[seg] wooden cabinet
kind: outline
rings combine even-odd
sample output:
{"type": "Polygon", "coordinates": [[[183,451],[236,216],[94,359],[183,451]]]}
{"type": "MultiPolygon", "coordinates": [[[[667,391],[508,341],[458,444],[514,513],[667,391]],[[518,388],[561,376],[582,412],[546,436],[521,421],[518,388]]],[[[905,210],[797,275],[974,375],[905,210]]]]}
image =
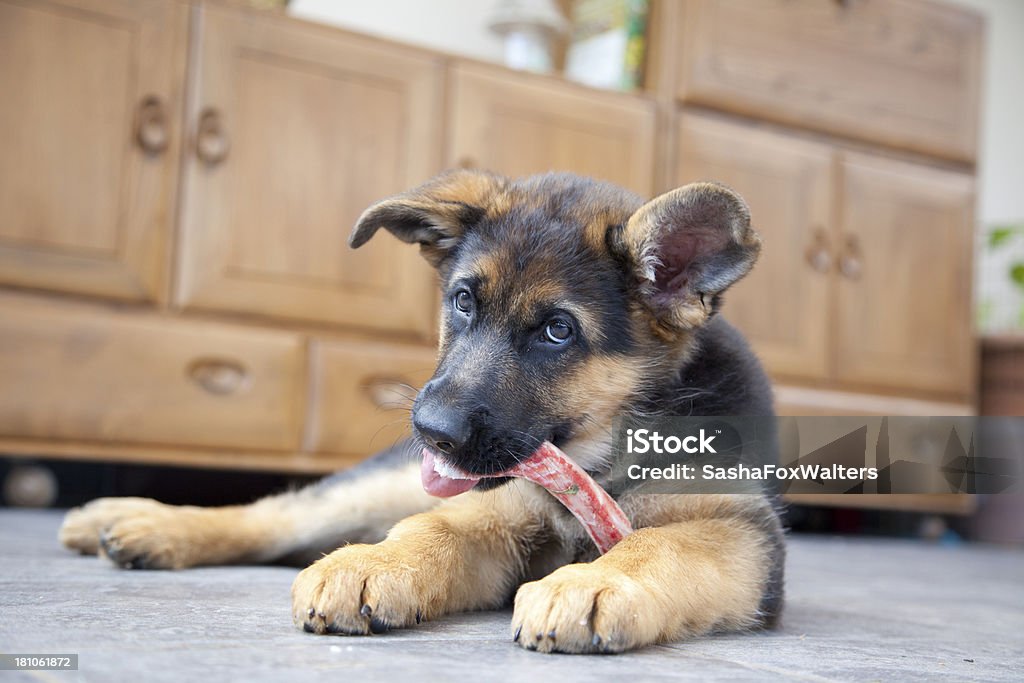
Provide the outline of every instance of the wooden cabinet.
{"type": "Polygon", "coordinates": [[[355,252],[345,242],[359,214],[373,202],[416,185],[447,166],[476,166],[512,176],[566,170],[618,183],[646,197],[699,178],[723,181],[746,197],[765,243],[759,266],[725,297],[724,315],[743,329],[778,381],[781,412],[952,414],[971,411],[975,366],[968,311],[980,22],[972,13],[929,1],[697,0],[656,3],[650,93],[601,92],[551,77],[520,73],[317,25],[220,0],[0,0],[0,252],[0,372],[0,452],[316,472],[349,464],[400,439],[408,427],[404,404],[433,371],[436,277],[413,248],[383,236],[355,252]],[[892,147],[915,151],[921,164],[895,160],[892,147]],[[71,300],[16,288],[74,294],[71,300]]]}
{"type": "Polygon", "coordinates": [[[453,69],[450,94],[447,165],[481,167],[514,177],[549,171],[568,171],[614,182],[647,197],[653,192],[655,113],[654,102],[612,93],[602,93],[541,78],[478,65],[460,64],[453,69]]]}
{"type": "Polygon", "coordinates": [[[5,133],[0,162],[0,283],[135,300],[161,299],[164,286],[178,163],[179,123],[187,41],[187,6],[161,0],[63,0],[43,3],[0,0],[0,128],[5,133]]]}
{"type": "Polygon", "coordinates": [[[87,441],[288,451],[298,448],[303,424],[302,406],[306,383],[304,349],[299,337],[287,332],[241,329],[216,323],[185,322],[23,297],[1,295],[0,304],[0,372],[0,433],[5,436],[87,441]]]}
{"type": "Polygon", "coordinates": [[[677,185],[700,180],[717,180],[737,190],[749,204],[754,226],[763,237],[762,253],[753,271],[726,294],[723,315],[742,329],[768,367],[781,376],[818,379],[827,375],[829,367],[828,327],[824,324],[831,307],[830,259],[832,191],[831,172],[833,157],[830,147],[785,135],[699,116],[684,115],[679,118],[677,136],[679,146],[675,174],[677,185]]]}
{"type": "Polygon", "coordinates": [[[966,175],[853,153],[843,153],[841,169],[842,204],[839,217],[836,371],[840,381],[894,388],[910,388],[943,393],[973,393],[975,350],[971,328],[971,279],[974,194],[972,180],[966,175]]]}
{"type": "Polygon", "coordinates": [[[440,170],[442,67],[440,61],[396,46],[261,14],[208,5],[199,9],[198,64],[189,107],[190,147],[186,162],[179,289],[175,300],[182,306],[326,322],[427,336],[432,331],[434,274],[415,251],[393,240],[379,239],[356,252],[346,246],[347,235],[362,211],[373,202],[422,182],[440,170]]]}
{"type": "Polygon", "coordinates": [[[681,100],[969,162],[975,158],[983,37],[982,17],[961,8],[916,0],[859,1],[805,0],[691,0],[686,5],[675,55],[680,67],[675,88],[681,100]]]}
{"type": "Polygon", "coordinates": [[[726,295],[723,314],[743,330],[770,371],[780,380],[838,384],[838,388],[901,393],[965,402],[974,396],[975,359],[970,310],[973,196],[973,180],[966,174],[854,152],[733,121],[690,114],[679,117],[676,183],[712,178],[731,186],[749,201],[754,226],[764,237],[762,256],[752,273],[726,295]]]}
{"type": "Polygon", "coordinates": [[[96,455],[127,460],[323,472],[390,445],[408,430],[406,411],[391,409],[396,391],[410,394],[434,372],[435,275],[413,248],[384,237],[354,252],[345,243],[360,213],[375,201],[418,184],[442,170],[446,156],[517,175],[550,170],[574,171],[618,182],[648,196],[654,189],[656,111],[653,99],[592,90],[551,79],[456,61],[433,53],[215,1],[115,0],[0,1],[0,130],[13,131],[0,158],[0,284],[136,301],[143,305],[125,309],[10,292],[0,293],[0,450],[66,456],[96,455]]]}

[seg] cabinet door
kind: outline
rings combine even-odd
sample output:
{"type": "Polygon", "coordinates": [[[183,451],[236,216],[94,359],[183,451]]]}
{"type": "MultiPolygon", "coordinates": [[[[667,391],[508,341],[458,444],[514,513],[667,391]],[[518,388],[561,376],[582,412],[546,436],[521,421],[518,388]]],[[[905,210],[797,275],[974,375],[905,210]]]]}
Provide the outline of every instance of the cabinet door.
{"type": "Polygon", "coordinates": [[[654,103],[613,93],[604,93],[528,75],[512,73],[502,69],[460,64],[453,70],[450,108],[448,164],[481,167],[514,177],[549,171],[569,171],[614,182],[647,197],[653,190],[655,113],[654,103]]]}
{"type": "Polygon", "coordinates": [[[850,153],[842,161],[841,242],[839,257],[837,375],[840,381],[968,396],[972,395],[976,351],[973,345],[970,314],[973,213],[973,180],[962,174],[850,153]]]}
{"type": "Polygon", "coordinates": [[[176,153],[187,36],[187,6],[161,0],[65,0],[35,3],[0,0],[0,129],[4,134],[0,163],[0,283],[136,300],[159,298],[165,275],[166,245],[173,208],[177,163],[176,153]]]}
{"type": "Polygon", "coordinates": [[[439,63],[415,51],[268,14],[203,5],[198,50],[198,69],[189,106],[192,131],[187,164],[178,303],[188,308],[213,309],[324,322],[424,335],[431,330],[434,309],[434,275],[414,248],[383,235],[358,251],[349,250],[345,240],[362,211],[374,202],[418,184],[439,171],[442,72],[439,63]]]}
{"type": "Polygon", "coordinates": [[[762,254],[751,272],[725,295],[723,314],[745,333],[760,357],[773,374],[801,378],[824,378],[828,371],[828,325],[831,259],[830,254],[829,213],[832,200],[831,183],[832,153],[828,147],[743,125],[692,115],[680,117],[675,181],[680,185],[701,180],[717,180],[736,190],[749,203],[753,225],[763,238],[762,254]]]}

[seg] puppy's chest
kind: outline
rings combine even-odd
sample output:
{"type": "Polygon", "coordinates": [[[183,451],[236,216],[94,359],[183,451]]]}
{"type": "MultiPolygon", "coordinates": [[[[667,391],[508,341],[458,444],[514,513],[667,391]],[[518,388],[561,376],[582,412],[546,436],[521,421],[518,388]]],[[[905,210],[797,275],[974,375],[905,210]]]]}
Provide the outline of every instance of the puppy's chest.
{"type": "Polygon", "coordinates": [[[551,515],[547,522],[548,530],[536,542],[530,554],[527,569],[527,580],[535,580],[546,576],[558,568],[567,564],[592,561],[599,556],[599,552],[580,524],[571,514],[564,510],[551,515]]]}

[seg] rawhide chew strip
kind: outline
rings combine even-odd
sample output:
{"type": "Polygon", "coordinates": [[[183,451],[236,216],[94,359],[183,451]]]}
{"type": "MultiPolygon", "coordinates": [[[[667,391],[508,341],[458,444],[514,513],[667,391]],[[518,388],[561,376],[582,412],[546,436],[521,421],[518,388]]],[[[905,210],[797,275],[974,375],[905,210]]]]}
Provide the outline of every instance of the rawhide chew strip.
{"type": "Polygon", "coordinates": [[[556,498],[579,520],[602,554],[609,550],[623,538],[633,531],[626,516],[615,500],[582,469],[562,451],[549,442],[544,442],[529,458],[502,474],[526,479],[543,487],[556,498]]]}

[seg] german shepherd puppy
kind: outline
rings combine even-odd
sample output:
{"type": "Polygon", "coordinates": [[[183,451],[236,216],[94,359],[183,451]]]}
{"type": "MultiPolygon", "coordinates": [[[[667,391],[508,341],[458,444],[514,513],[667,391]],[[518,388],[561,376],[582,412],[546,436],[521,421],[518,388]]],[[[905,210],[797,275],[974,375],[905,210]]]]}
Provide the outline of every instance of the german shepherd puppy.
{"type": "Polygon", "coordinates": [[[563,173],[512,179],[460,169],[367,209],[349,240],[357,248],[383,228],[404,242],[416,244],[439,274],[443,295],[438,369],[414,400],[412,440],[310,487],[241,506],[208,509],[169,506],[145,499],[101,499],[68,513],[59,537],[67,546],[86,552],[101,552],[124,568],[179,568],[197,565],[319,559],[299,574],[291,590],[295,625],[313,633],[361,634],[408,626],[452,612],[496,608],[514,599],[513,638],[521,647],[544,652],[616,652],[710,632],[771,626],[781,611],[784,544],[774,498],[758,495],[621,494],[617,499],[636,530],[600,558],[580,524],[545,490],[522,479],[452,480],[442,467],[421,467],[408,456],[428,449],[432,460],[477,476],[504,472],[550,440],[596,478],[608,470],[613,456],[611,424],[616,415],[772,415],[770,384],[742,337],[717,313],[725,290],[750,270],[761,248],[743,199],[721,185],[697,182],[646,202],[615,186],[563,173]]]}

